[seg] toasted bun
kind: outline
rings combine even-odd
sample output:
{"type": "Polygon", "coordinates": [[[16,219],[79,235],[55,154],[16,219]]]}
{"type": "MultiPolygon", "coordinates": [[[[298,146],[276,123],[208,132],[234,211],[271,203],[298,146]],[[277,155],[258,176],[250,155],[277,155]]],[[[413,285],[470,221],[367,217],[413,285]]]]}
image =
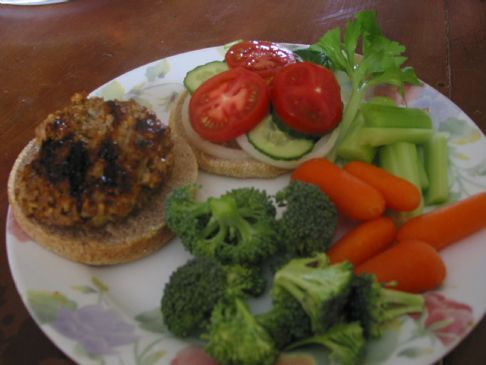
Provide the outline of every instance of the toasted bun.
{"type": "Polygon", "coordinates": [[[174,165],[170,176],[161,190],[156,193],[144,206],[121,222],[107,225],[101,229],[68,229],[49,226],[38,222],[24,214],[18,202],[16,192],[19,173],[23,167],[33,159],[39,147],[34,139],[22,151],[15,162],[9,177],[8,186],[8,196],[13,214],[21,228],[36,242],[53,252],[68,259],[90,265],[112,265],[132,261],[150,254],[159,249],[171,240],[174,235],[167,227],[164,220],[164,202],[167,195],[174,187],[187,183],[196,181],[198,168],[194,154],[188,144],[177,136],[174,145],[174,165]]]}
{"type": "MultiPolygon", "coordinates": [[[[224,159],[210,155],[202,151],[198,150],[195,146],[191,145],[200,168],[205,171],[214,174],[239,178],[272,178],[288,172],[288,170],[272,166],[256,160],[250,156],[244,160],[238,160],[224,159]]],[[[189,96],[188,92],[182,92],[171,111],[169,119],[169,125],[176,134],[183,137],[190,143],[185,132],[182,120],[182,112],[185,98],[189,96]]]]}

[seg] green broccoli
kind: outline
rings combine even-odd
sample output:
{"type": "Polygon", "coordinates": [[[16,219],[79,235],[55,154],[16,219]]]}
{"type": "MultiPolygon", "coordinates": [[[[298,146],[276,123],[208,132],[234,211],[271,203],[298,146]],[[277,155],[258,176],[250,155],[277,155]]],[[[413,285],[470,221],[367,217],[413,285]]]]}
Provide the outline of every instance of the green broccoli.
{"type": "Polygon", "coordinates": [[[196,335],[209,323],[209,319],[212,311],[219,301],[224,297],[227,288],[226,279],[226,274],[220,265],[212,258],[197,258],[189,261],[184,265],[176,269],[171,275],[168,282],[165,286],[161,303],[161,309],[165,323],[170,331],[177,336],[184,337],[196,335]]]}
{"type": "Polygon", "coordinates": [[[317,252],[323,252],[328,249],[335,234],[337,225],[337,211],[335,206],[323,192],[315,185],[295,180],[289,183],[285,188],[278,192],[275,197],[277,204],[281,207],[285,207],[281,217],[278,221],[278,226],[279,238],[285,248],[286,254],[290,256],[309,256],[317,252]]]}
{"type": "Polygon", "coordinates": [[[330,265],[327,256],[323,253],[305,258],[294,258],[274,274],[273,290],[284,290],[291,294],[302,306],[305,311],[310,318],[313,332],[317,334],[323,333],[343,318],[343,310],[348,298],[353,277],[353,268],[351,264],[346,262],[330,265]]]}
{"type": "Polygon", "coordinates": [[[294,343],[288,349],[292,349],[306,345],[311,345],[315,344],[323,346],[330,351],[329,358],[334,362],[343,365],[355,365],[360,363],[364,354],[366,342],[363,335],[363,331],[359,323],[355,322],[349,323],[341,323],[337,324],[323,334],[304,339],[294,343]]]}
{"type": "Polygon", "coordinates": [[[269,335],[257,321],[250,311],[246,303],[240,298],[233,296],[221,302],[217,305],[212,314],[208,332],[202,337],[208,341],[204,348],[206,352],[222,365],[273,365],[278,357],[278,352],[273,341],[269,335]]]}
{"type": "Polygon", "coordinates": [[[161,302],[161,309],[164,321],[170,331],[176,335],[182,337],[197,335],[208,325],[212,310],[227,294],[244,296],[248,295],[255,296],[262,294],[265,288],[265,279],[260,270],[236,265],[222,265],[215,258],[207,257],[198,257],[190,260],[172,273],[165,288],[161,302]]]}
{"type": "Polygon", "coordinates": [[[283,290],[272,290],[272,306],[270,310],[256,316],[257,320],[268,333],[275,343],[277,349],[282,350],[289,344],[301,339],[311,336],[312,333],[310,319],[298,301],[287,292],[283,290]]]}
{"type": "Polygon", "coordinates": [[[260,267],[253,267],[236,264],[230,265],[222,265],[227,277],[227,292],[232,293],[237,295],[257,297],[264,293],[267,283],[263,271],[260,267]]]}
{"type": "Polygon", "coordinates": [[[384,288],[383,285],[375,280],[374,276],[367,274],[361,274],[355,276],[352,283],[349,301],[345,309],[348,321],[358,321],[362,326],[365,338],[375,338],[380,337],[382,332],[381,327],[384,323],[405,314],[412,313],[421,313],[424,309],[424,297],[420,294],[413,294],[391,289],[384,288]]]}
{"type": "Polygon", "coordinates": [[[174,189],[168,196],[165,207],[165,216],[168,227],[178,235],[186,249],[196,256],[211,256],[226,264],[246,264],[251,265],[260,263],[274,254],[277,250],[276,229],[276,210],[270,197],[263,191],[248,187],[231,190],[220,197],[211,197],[203,202],[196,201],[194,196],[197,189],[195,185],[187,185],[174,189]]]}

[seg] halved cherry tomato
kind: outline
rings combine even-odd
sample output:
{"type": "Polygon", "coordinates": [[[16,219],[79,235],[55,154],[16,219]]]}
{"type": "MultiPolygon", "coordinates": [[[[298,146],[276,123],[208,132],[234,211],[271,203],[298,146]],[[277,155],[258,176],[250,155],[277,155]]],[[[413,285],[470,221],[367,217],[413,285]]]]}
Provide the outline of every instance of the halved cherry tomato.
{"type": "Polygon", "coordinates": [[[321,135],[330,131],[339,123],[342,117],[342,104],[339,85],[334,75],[329,69],[310,62],[300,62],[284,67],[276,73],[272,83],[271,96],[272,103],[276,113],[288,127],[304,134],[321,135]]]}
{"type": "Polygon", "coordinates": [[[215,142],[229,141],[246,132],[258,124],[269,111],[269,92],[268,87],[264,80],[256,74],[242,68],[234,68],[216,75],[206,81],[197,88],[191,97],[189,105],[190,118],[193,129],[204,139],[215,142]]]}
{"type": "Polygon", "coordinates": [[[249,70],[256,72],[266,80],[270,82],[276,71],[288,64],[295,63],[296,59],[292,52],[274,43],[266,41],[243,41],[230,47],[225,56],[225,60],[230,68],[237,67],[243,67],[249,70]]]}

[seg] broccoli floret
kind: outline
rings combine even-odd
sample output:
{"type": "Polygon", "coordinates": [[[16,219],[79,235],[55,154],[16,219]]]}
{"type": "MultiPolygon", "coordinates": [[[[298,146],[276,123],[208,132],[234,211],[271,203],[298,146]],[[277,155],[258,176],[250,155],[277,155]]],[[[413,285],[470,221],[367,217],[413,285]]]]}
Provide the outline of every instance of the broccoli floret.
{"type": "Polygon", "coordinates": [[[249,310],[247,304],[240,298],[233,296],[219,303],[212,313],[210,325],[207,333],[202,337],[208,341],[204,350],[222,365],[273,365],[278,355],[278,352],[270,336],[258,322],[249,310]]]}
{"type": "Polygon", "coordinates": [[[272,290],[272,306],[270,310],[256,316],[258,321],[271,337],[276,345],[277,349],[282,350],[288,345],[298,340],[309,337],[312,333],[310,319],[298,301],[287,292],[283,290],[278,291],[272,290]]]}
{"type": "Polygon", "coordinates": [[[291,294],[302,306],[305,311],[310,318],[313,332],[318,334],[323,333],[343,318],[343,310],[348,298],[353,277],[353,268],[351,264],[346,262],[330,265],[327,256],[322,253],[306,258],[294,258],[274,274],[273,290],[284,290],[291,294]]]}
{"type": "Polygon", "coordinates": [[[235,264],[231,265],[223,265],[227,278],[227,292],[239,295],[241,294],[256,297],[264,293],[267,284],[262,269],[258,267],[252,267],[235,264]]]}
{"type": "Polygon", "coordinates": [[[219,301],[221,301],[225,294],[227,289],[226,273],[215,259],[211,258],[196,258],[189,261],[184,265],[175,270],[171,275],[168,282],[165,286],[161,302],[161,309],[164,321],[169,330],[177,336],[185,337],[199,334],[202,329],[208,324],[211,313],[219,301]]]}
{"type": "Polygon", "coordinates": [[[188,184],[173,189],[166,198],[164,209],[164,215],[167,226],[179,236],[185,246],[191,251],[193,242],[195,242],[201,230],[205,228],[211,217],[211,213],[209,205],[204,202],[198,202],[195,197],[198,190],[198,186],[194,184],[188,184]]]}
{"type": "Polygon", "coordinates": [[[351,288],[350,297],[346,309],[347,317],[348,321],[358,321],[362,326],[365,338],[376,338],[381,336],[382,331],[381,327],[386,322],[405,314],[414,313],[421,313],[424,309],[424,297],[420,294],[413,294],[391,289],[384,288],[382,284],[376,281],[373,275],[367,274],[361,274],[354,277],[351,288]]]}
{"type": "Polygon", "coordinates": [[[215,258],[207,257],[198,257],[190,260],[172,273],[165,288],[161,302],[161,309],[165,323],[170,331],[176,335],[182,337],[197,335],[207,326],[212,310],[226,295],[255,296],[262,294],[266,285],[264,276],[259,269],[250,268],[239,265],[222,265],[215,258]]]}
{"type": "Polygon", "coordinates": [[[174,189],[168,196],[165,207],[165,216],[168,227],[178,235],[186,249],[196,256],[211,256],[226,264],[258,264],[275,253],[277,248],[276,231],[276,210],[270,197],[263,191],[248,187],[231,190],[220,197],[211,197],[203,202],[196,201],[195,196],[196,187],[192,184],[174,189]]]}
{"type": "Polygon", "coordinates": [[[337,211],[335,206],[323,192],[315,185],[298,181],[292,181],[282,190],[277,193],[275,198],[278,205],[282,207],[286,207],[278,221],[278,226],[279,238],[282,244],[285,248],[287,254],[294,256],[309,256],[317,252],[324,252],[330,245],[336,231],[337,223],[337,211]]]}
{"type": "Polygon", "coordinates": [[[324,346],[328,350],[330,351],[329,358],[334,362],[343,365],[355,365],[360,363],[364,354],[366,342],[363,335],[363,331],[359,323],[355,322],[350,323],[339,323],[323,334],[304,339],[293,344],[288,348],[292,349],[306,345],[311,345],[315,344],[324,346]]]}

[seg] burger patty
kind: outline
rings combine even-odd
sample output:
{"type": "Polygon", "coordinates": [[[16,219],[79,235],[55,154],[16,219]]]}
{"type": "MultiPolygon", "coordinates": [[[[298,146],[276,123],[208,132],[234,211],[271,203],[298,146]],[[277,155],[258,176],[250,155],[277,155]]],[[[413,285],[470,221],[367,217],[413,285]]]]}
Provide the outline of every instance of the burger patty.
{"type": "Polygon", "coordinates": [[[43,223],[63,227],[100,227],[108,223],[121,220],[143,204],[152,190],[160,188],[168,177],[173,163],[173,144],[169,128],[156,118],[155,114],[132,100],[126,101],[105,101],[99,97],[88,98],[82,94],[75,94],[71,99],[71,104],[63,109],[48,116],[36,129],[36,137],[39,147],[38,156],[20,172],[17,194],[21,207],[27,215],[43,223]]]}

